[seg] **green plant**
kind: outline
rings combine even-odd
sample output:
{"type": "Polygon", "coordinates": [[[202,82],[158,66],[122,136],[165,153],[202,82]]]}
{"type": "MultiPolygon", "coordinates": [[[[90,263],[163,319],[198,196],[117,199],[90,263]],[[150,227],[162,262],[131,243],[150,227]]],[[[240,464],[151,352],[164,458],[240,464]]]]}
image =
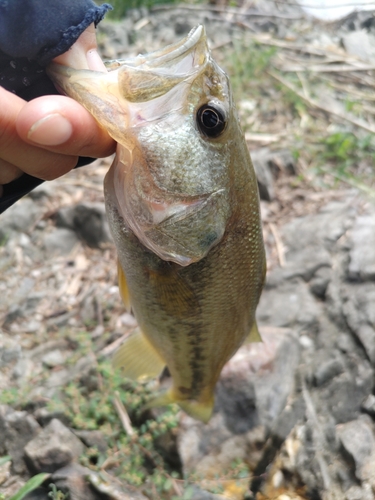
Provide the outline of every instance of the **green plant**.
{"type": "MultiPolygon", "coordinates": [[[[156,4],[175,3],[177,0],[111,0],[111,5],[113,6],[113,10],[109,13],[108,17],[114,19],[120,19],[124,17],[129,9],[133,9],[143,7],[149,8],[156,4]]],[[[96,2],[99,3],[104,3],[102,2],[96,2]]]]}
{"type": "Polygon", "coordinates": [[[263,93],[268,86],[263,83],[269,79],[266,73],[267,68],[269,67],[276,52],[275,48],[258,44],[252,40],[239,40],[233,39],[233,46],[226,50],[223,63],[227,71],[230,76],[231,84],[236,101],[238,102],[247,96],[258,97],[263,93]]]}
{"type": "Polygon", "coordinates": [[[49,497],[53,500],[65,500],[69,497],[61,491],[57,489],[56,485],[53,483],[49,484],[49,486],[51,490],[48,494],[49,497]]]}
{"type": "Polygon", "coordinates": [[[20,489],[16,494],[12,496],[9,500],[21,500],[29,493],[33,491],[46,481],[46,479],[50,477],[51,474],[47,473],[41,473],[34,476],[27,481],[20,489]]]}

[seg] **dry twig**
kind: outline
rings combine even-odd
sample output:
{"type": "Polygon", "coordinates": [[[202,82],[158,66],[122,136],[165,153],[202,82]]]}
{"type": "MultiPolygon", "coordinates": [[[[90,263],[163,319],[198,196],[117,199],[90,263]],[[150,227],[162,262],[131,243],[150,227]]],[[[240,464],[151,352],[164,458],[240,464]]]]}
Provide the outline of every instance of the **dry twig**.
{"type": "Polygon", "coordinates": [[[319,109],[324,112],[331,115],[348,122],[373,134],[375,134],[375,128],[369,124],[361,120],[351,116],[345,113],[341,113],[325,106],[314,99],[307,97],[301,92],[290,82],[284,78],[271,71],[266,72],[271,76],[277,80],[302,99],[310,106],[319,109]]]}
{"type": "Polygon", "coordinates": [[[115,408],[118,414],[125,432],[130,436],[134,435],[134,431],[132,427],[130,418],[126,410],[119,397],[119,393],[116,391],[114,395],[114,400],[113,400],[115,408]]]}

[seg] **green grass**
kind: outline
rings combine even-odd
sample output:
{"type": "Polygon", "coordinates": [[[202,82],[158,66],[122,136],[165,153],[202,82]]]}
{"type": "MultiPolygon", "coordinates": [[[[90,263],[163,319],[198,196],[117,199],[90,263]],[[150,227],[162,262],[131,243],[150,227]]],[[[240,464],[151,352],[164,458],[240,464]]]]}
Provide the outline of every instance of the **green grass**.
{"type": "MultiPolygon", "coordinates": [[[[150,8],[153,6],[158,4],[177,3],[177,0],[112,0],[108,2],[113,6],[113,10],[108,13],[106,17],[110,19],[116,19],[118,20],[126,16],[127,11],[130,9],[140,8],[143,7],[150,8]]],[[[99,4],[105,3],[102,1],[95,2],[99,4]]]]}

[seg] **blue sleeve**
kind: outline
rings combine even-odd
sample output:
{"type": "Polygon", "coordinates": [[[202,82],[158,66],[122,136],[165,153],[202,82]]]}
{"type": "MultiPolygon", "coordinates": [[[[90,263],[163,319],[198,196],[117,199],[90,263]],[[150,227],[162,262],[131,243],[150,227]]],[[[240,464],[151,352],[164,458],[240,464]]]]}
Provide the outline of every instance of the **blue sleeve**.
{"type": "Polygon", "coordinates": [[[42,0],[0,0],[0,50],[9,56],[15,58],[27,58],[37,62],[43,66],[47,65],[53,58],[67,51],[85,29],[92,23],[98,24],[111,7],[107,4],[98,6],[91,0],[42,0]]]}
{"type": "MultiPolygon", "coordinates": [[[[42,95],[57,94],[55,87],[46,75],[44,68],[53,58],[67,51],[75,42],[84,30],[92,23],[98,24],[111,7],[108,3],[98,6],[91,0],[0,0],[0,86],[28,101],[42,95]]],[[[3,194],[0,198],[0,213],[44,181],[23,173],[20,178],[3,186],[3,194]]],[[[76,166],[82,166],[94,160],[89,158],[80,158],[76,166]]]]}

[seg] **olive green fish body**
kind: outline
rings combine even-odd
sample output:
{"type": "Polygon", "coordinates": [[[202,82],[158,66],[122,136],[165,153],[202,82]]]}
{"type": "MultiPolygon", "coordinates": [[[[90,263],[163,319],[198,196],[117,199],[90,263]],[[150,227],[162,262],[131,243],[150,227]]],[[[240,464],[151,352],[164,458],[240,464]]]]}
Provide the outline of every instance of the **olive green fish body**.
{"type": "Polygon", "coordinates": [[[115,364],[125,364],[125,373],[135,377],[153,373],[152,364],[158,369],[166,363],[174,384],[167,395],[155,399],[159,403],[175,402],[192,415],[207,422],[213,407],[213,391],[223,366],[244,342],[255,323],[255,313],[265,276],[265,258],[260,219],[257,183],[245,140],[240,128],[227,77],[211,58],[203,27],[197,27],[181,42],[156,52],[113,64],[110,73],[76,72],[52,68],[51,75],[65,91],[84,104],[118,142],[116,157],[105,179],[105,195],[106,207],[120,262],[119,283],[124,302],[131,306],[142,332],[124,344],[115,358],[115,364]],[[132,349],[139,350],[136,357],[132,349]]]}

